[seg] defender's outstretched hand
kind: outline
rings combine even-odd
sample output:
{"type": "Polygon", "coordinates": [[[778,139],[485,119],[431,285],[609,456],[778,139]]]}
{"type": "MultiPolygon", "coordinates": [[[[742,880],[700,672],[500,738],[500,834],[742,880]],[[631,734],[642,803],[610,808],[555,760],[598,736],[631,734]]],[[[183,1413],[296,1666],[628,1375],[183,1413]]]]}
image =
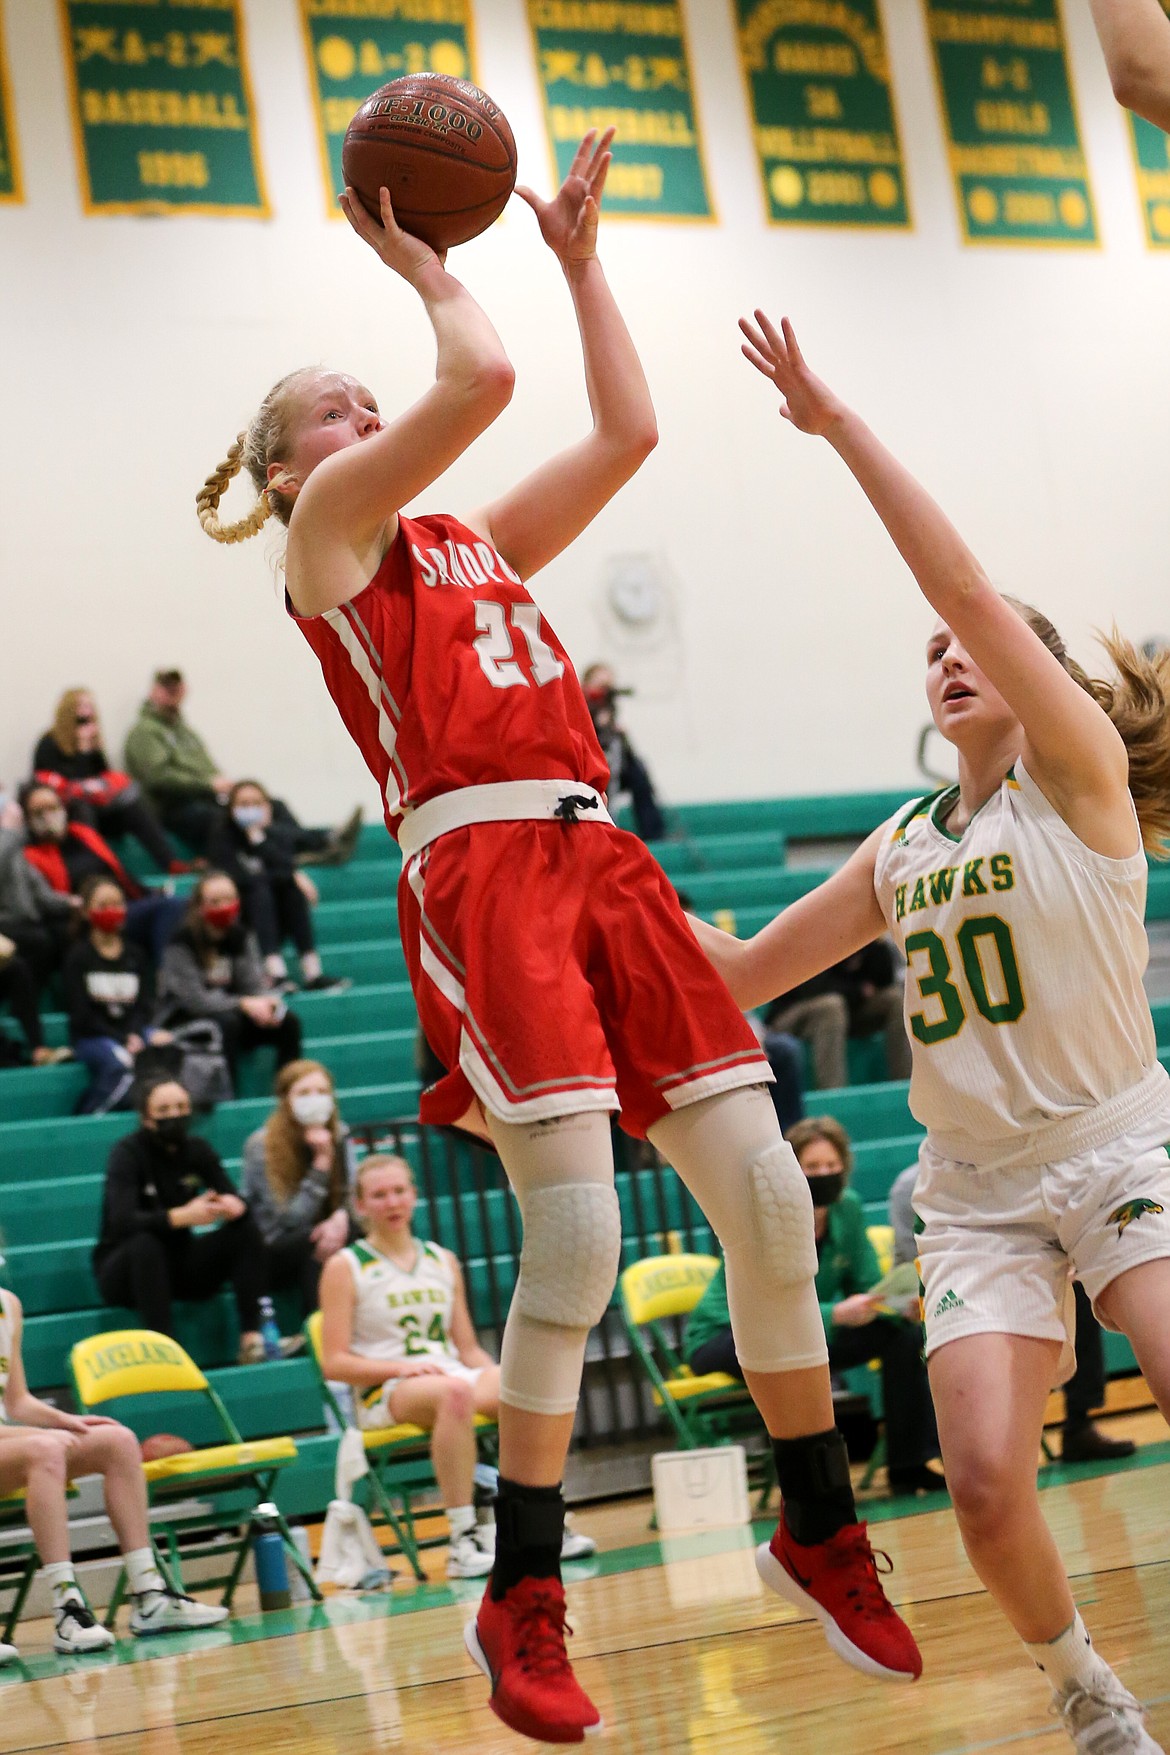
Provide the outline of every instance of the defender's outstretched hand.
{"type": "Polygon", "coordinates": [[[433,263],[445,264],[446,252],[437,253],[425,241],[399,228],[388,191],[384,186],[380,191],[381,222],[372,217],[354,189],[348,187],[339,197],[339,203],[350,225],[389,267],[413,284],[421,272],[433,263]]]}
{"type": "Polygon", "coordinates": [[[531,207],[536,214],[543,238],[565,268],[595,256],[600,204],[612,155],[609,149],[616,131],[610,127],[598,138],[597,130],[590,130],[583,139],[559,192],[552,201],[545,202],[528,186],[517,186],[515,193],[531,207]]]}
{"type": "Polygon", "coordinates": [[[754,314],[755,322],[741,317],[739,327],[745,339],[741,349],[746,359],[776,385],[783,397],[780,413],[801,431],[823,437],[846,412],[845,406],[809,369],[802,356],[791,322],[783,317],[779,332],[763,311],[758,308],[754,314]]]}

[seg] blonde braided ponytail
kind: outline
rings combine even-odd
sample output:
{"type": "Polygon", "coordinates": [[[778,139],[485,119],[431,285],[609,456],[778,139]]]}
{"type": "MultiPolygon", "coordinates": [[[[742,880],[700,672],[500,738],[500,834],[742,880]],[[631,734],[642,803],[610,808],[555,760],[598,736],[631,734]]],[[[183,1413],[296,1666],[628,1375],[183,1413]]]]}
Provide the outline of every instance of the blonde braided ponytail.
{"type": "Polygon", "coordinates": [[[196,496],[197,515],[204,531],[217,542],[229,544],[246,540],[259,532],[273,510],[266,490],[261,491],[253,508],[244,518],[226,526],[221,522],[218,512],[220,501],[230,482],[239,472],[243,464],[247,433],[240,433],[215,471],[208,477],[196,496]]]}

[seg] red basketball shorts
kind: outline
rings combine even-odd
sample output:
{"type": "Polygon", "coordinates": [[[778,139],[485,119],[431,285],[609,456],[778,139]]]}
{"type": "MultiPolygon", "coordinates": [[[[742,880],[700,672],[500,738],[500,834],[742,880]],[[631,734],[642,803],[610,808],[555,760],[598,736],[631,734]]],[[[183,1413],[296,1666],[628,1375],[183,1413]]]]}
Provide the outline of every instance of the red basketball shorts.
{"type": "Polygon", "coordinates": [[[449,1074],[423,1094],[419,1112],[426,1123],[453,1124],[478,1100],[487,1112],[515,1124],[592,1110],[621,1111],[623,1128],[638,1138],[669,1111],[726,1090],[771,1081],[771,1071],[747,1022],[694,938],[670,883],[639,839],[608,825],[527,820],[476,824],[443,834],[407,861],[399,883],[399,917],[410,978],[425,1035],[449,1074]]]}

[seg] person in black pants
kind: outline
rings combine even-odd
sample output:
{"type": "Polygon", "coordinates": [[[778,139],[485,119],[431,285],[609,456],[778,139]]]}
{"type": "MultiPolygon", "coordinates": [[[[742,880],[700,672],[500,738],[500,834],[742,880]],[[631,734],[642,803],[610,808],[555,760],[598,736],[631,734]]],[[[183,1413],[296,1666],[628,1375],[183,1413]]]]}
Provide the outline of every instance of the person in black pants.
{"type": "Polygon", "coordinates": [[[140,1128],[114,1144],[107,1165],[99,1238],[93,1253],[94,1272],[103,1300],[135,1309],[144,1327],[173,1336],[173,1299],[204,1300],[230,1281],[235,1294],[240,1328],[240,1363],[256,1362],[264,1356],[259,1329],[258,1301],[265,1290],[263,1245],[246,1205],[234,1189],[217,1154],[207,1142],[190,1134],[191,1104],[187,1091],[177,1080],[150,1085],[139,1095],[140,1128]],[[216,1229],[196,1237],[195,1229],[213,1225],[216,1229]]]}
{"type": "Polygon", "coordinates": [[[210,1018],[218,1025],[234,1081],[240,1053],[264,1043],[275,1047],[278,1068],[299,1057],[302,1037],[301,1021],[269,987],[254,937],[240,923],[240,896],[230,876],[212,871],[199,880],[192,893],[185,921],[164,953],[159,972],[159,994],[162,1016],[169,1025],[210,1018]]]}
{"type": "Polygon", "coordinates": [[[71,1043],[77,1057],[88,1069],[91,1079],[76,1108],[79,1114],[94,1114],[128,1106],[137,1055],[149,1040],[161,1046],[172,1040],[168,1032],[154,1028],[154,977],[146,954],[124,936],[127,910],[123,891],[114,880],[99,876],[87,879],[82,889],[82,904],[89,931],[72,949],[64,964],[63,983],[71,1043]]]}
{"type": "Polygon", "coordinates": [[[295,988],[283,956],[283,946],[291,940],[299,959],[302,987],[310,991],[339,991],[350,983],[329,977],[323,971],[316,945],[311,912],[318,893],[311,879],[297,868],[296,826],[275,820],[273,802],[259,781],[240,780],[231,788],[227,809],[209,834],[208,853],[212,866],[232,877],[240,894],[243,922],[256,935],[267,976],[285,992],[295,988]]]}

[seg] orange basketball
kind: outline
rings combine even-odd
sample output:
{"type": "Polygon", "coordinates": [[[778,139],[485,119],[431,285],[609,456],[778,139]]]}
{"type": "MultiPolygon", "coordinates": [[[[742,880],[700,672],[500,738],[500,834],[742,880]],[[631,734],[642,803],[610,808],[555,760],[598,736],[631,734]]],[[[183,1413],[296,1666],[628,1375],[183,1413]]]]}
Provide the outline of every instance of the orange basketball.
{"type": "Polygon", "coordinates": [[[363,103],[348,126],[343,146],[342,165],[346,185],[353,187],[372,216],[379,217],[379,189],[387,187],[399,225],[440,251],[467,241],[484,231],[500,215],[514,188],[517,168],[516,146],[508,121],[488,95],[468,81],[444,75],[430,73],[401,77],[380,88],[363,103]]]}
{"type": "Polygon", "coordinates": [[[189,1452],[194,1448],[191,1443],[181,1437],[172,1434],[160,1433],[151,1436],[142,1441],[140,1446],[144,1464],[168,1457],[189,1452]]]}

